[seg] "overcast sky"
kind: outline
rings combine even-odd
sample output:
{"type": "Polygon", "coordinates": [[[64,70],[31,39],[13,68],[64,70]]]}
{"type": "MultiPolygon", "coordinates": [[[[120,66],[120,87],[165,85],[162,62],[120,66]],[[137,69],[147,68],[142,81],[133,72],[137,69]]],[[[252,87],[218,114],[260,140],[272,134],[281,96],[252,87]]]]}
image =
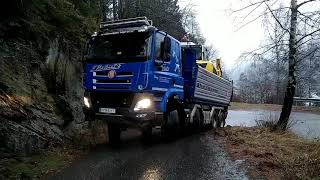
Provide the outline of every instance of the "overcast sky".
{"type": "MultiPolygon", "coordinates": [[[[243,52],[252,50],[258,47],[263,38],[264,32],[260,21],[253,22],[239,30],[237,30],[237,25],[240,21],[236,20],[234,23],[236,14],[230,15],[230,8],[234,9],[238,9],[244,5],[241,1],[229,0],[193,0],[194,8],[197,14],[197,20],[200,26],[201,31],[209,44],[212,44],[218,51],[219,55],[222,59],[225,66],[228,70],[234,69],[234,65],[235,65],[238,58],[241,54],[243,52]]],[[[180,3],[181,7],[184,7],[190,0],[181,0],[180,3]]]]}

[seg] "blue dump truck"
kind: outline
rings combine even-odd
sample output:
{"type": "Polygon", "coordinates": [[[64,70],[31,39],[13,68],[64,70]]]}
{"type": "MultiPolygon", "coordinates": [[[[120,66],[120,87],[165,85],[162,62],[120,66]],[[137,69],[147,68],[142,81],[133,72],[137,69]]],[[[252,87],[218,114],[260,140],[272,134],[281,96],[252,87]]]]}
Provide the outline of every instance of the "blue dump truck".
{"type": "Polygon", "coordinates": [[[226,118],[232,94],[232,83],[208,71],[197,64],[197,45],[183,45],[177,40],[168,34],[152,26],[152,22],[145,17],[134,18],[101,23],[99,32],[93,34],[87,44],[84,58],[83,85],[85,90],[83,111],[88,122],[97,119],[104,119],[108,125],[109,140],[113,142],[120,141],[120,132],[132,127],[140,129],[144,138],[150,138],[153,128],[161,129],[161,133],[166,137],[174,137],[182,130],[193,130],[205,127],[219,127],[226,118]]]}

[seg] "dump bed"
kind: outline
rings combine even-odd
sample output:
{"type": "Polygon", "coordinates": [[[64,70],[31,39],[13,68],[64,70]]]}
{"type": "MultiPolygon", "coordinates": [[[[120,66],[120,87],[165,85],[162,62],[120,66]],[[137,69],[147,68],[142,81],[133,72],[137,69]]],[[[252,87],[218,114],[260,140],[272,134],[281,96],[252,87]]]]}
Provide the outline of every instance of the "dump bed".
{"type": "Polygon", "coordinates": [[[232,82],[231,82],[216,75],[199,66],[196,66],[195,71],[196,74],[194,79],[193,80],[194,82],[192,83],[194,87],[192,87],[193,91],[193,92],[190,97],[192,102],[219,106],[226,106],[230,104],[232,93],[232,82]]]}
{"type": "Polygon", "coordinates": [[[229,105],[232,97],[233,86],[231,82],[216,75],[208,71],[200,66],[196,64],[196,56],[195,52],[192,48],[186,47],[182,51],[183,57],[182,55],[183,61],[183,69],[182,73],[184,80],[184,96],[187,101],[196,104],[203,104],[213,106],[220,106],[224,107],[229,105]]]}

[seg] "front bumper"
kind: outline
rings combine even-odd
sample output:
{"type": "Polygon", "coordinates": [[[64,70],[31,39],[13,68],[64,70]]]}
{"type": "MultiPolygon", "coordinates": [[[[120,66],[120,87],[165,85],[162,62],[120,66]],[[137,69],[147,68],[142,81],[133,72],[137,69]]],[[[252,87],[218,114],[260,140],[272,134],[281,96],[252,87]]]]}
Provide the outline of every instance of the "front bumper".
{"type": "Polygon", "coordinates": [[[90,108],[84,106],[83,111],[86,116],[86,120],[91,121],[98,119],[104,120],[109,123],[117,124],[128,127],[143,127],[147,125],[156,126],[161,125],[163,113],[159,111],[160,107],[161,98],[156,97],[152,94],[142,93],[113,93],[85,92],[85,96],[89,99],[91,105],[90,108]],[[150,99],[152,103],[149,108],[144,110],[134,111],[134,108],[138,101],[146,98],[150,99]],[[111,108],[115,109],[115,113],[102,113],[99,108],[111,108]]]}
{"type": "Polygon", "coordinates": [[[90,109],[85,107],[84,106],[83,111],[87,118],[88,116],[87,120],[93,120],[98,119],[106,121],[108,123],[116,124],[127,127],[134,127],[141,128],[145,126],[157,126],[161,125],[163,114],[162,112],[148,111],[135,112],[128,108],[114,108],[116,109],[116,113],[115,114],[111,114],[98,112],[93,109],[90,109]]]}

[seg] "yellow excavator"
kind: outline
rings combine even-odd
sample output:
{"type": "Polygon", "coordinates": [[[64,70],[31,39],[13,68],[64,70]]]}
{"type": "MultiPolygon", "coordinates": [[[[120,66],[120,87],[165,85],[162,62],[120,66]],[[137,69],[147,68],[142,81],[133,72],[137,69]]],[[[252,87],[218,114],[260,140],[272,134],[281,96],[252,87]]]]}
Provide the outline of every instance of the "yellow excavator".
{"type": "Polygon", "coordinates": [[[222,77],[221,60],[222,59],[218,58],[215,60],[215,65],[212,60],[206,59],[206,55],[204,49],[204,47],[200,45],[197,51],[197,64],[204,68],[208,71],[213,73],[220,77],[222,77]],[[200,56],[200,52],[201,50],[201,54],[200,56]]]}
{"type": "Polygon", "coordinates": [[[212,61],[208,60],[197,60],[197,64],[204,68],[208,71],[213,73],[220,77],[222,77],[221,63],[221,59],[219,57],[218,60],[217,58],[214,66],[214,63],[212,61]]]}
{"type": "Polygon", "coordinates": [[[188,46],[193,48],[196,52],[196,57],[197,61],[196,61],[198,65],[204,68],[208,71],[215,74],[220,77],[222,77],[221,59],[219,58],[215,60],[215,64],[212,60],[207,59],[206,56],[204,49],[205,48],[201,45],[196,45],[195,43],[191,42],[181,42],[181,45],[184,46],[188,46]]]}

